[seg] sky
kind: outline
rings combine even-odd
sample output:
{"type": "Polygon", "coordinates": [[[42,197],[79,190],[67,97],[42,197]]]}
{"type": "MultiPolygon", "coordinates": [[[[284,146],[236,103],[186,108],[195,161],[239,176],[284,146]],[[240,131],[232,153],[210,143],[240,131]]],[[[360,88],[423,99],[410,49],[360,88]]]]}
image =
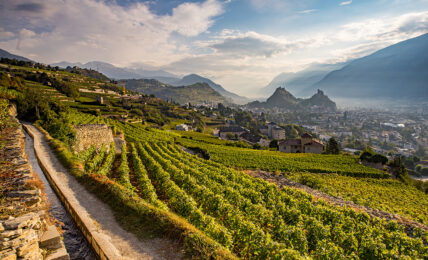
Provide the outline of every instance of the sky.
{"type": "Polygon", "coordinates": [[[364,56],[384,47],[428,32],[428,0],[203,0],[173,1],[155,0],[150,1],[126,0],[0,0],[0,48],[43,63],[103,61],[122,67],[142,68],[151,70],[162,69],[180,76],[193,73],[208,77],[225,88],[238,94],[250,97],[256,96],[257,90],[264,87],[277,75],[283,72],[296,72],[316,63],[337,63],[364,56]]]}

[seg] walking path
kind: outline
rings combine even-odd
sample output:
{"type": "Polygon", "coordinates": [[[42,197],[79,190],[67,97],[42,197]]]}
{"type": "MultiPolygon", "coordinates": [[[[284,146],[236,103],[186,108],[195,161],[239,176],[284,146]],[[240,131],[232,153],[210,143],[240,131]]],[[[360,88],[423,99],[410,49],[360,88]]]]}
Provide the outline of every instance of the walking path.
{"type": "Polygon", "coordinates": [[[94,237],[103,243],[108,250],[113,259],[178,259],[182,258],[180,253],[175,245],[169,240],[158,238],[141,241],[134,235],[126,231],[118,224],[110,207],[91,194],[64,168],[55,156],[44,136],[37,128],[29,124],[22,124],[26,129],[34,138],[34,147],[41,164],[47,169],[55,182],[62,191],[67,199],[74,207],[84,222],[87,223],[90,230],[94,237]]]}

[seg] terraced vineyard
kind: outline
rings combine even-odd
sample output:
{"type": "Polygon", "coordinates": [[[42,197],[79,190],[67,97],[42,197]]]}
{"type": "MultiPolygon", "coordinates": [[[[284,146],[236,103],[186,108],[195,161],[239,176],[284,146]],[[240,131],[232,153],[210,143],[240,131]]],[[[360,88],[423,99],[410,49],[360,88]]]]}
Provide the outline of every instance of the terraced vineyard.
{"type": "Polygon", "coordinates": [[[234,147],[216,145],[197,142],[187,139],[180,139],[179,142],[186,146],[196,146],[205,149],[209,152],[211,159],[231,167],[242,169],[259,169],[269,171],[295,172],[330,173],[335,173],[343,175],[359,177],[388,178],[389,175],[379,170],[358,164],[356,156],[339,155],[297,154],[284,153],[265,150],[258,150],[234,147]]]}
{"type": "Polygon", "coordinates": [[[427,212],[428,206],[428,196],[423,192],[413,187],[396,180],[390,179],[382,179],[382,180],[367,178],[356,178],[345,176],[332,175],[328,174],[323,175],[307,173],[295,173],[286,175],[293,180],[310,186],[333,196],[340,197],[358,204],[385,211],[402,215],[424,224],[428,224],[428,216],[427,212]]]}
{"type": "MultiPolygon", "coordinates": [[[[341,174],[358,176],[363,178],[329,175],[325,182],[333,183],[331,190],[341,182],[332,180],[346,178],[362,189],[371,187],[361,185],[362,182],[373,183],[392,182],[384,179],[374,179],[369,177],[386,178],[382,171],[373,170],[367,172],[367,168],[356,163],[352,156],[317,156],[290,155],[284,156],[274,152],[254,150],[222,146],[226,153],[213,145],[207,149],[214,160],[205,160],[184,152],[174,144],[174,140],[182,140],[180,134],[159,130],[147,129],[143,127],[107,119],[108,124],[125,133],[128,143],[127,147],[123,147],[118,169],[115,177],[105,169],[113,166],[105,147],[97,153],[93,149],[79,155],[86,163],[89,172],[95,172],[99,169],[99,174],[109,176],[156,207],[178,214],[238,257],[263,259],[274,258],[299,259],[303,257],[311,257],[319,259],[355,258],[360,259],[382,259],[406,256],[413,258],[422,258],[428,256],[428,248],[425,244],[428,232],[416,230],[411,238],[404,231],[404,227],[393,222],[388,222],[348,208],[334,206],[322,200],[314,200],[311,195],[293,188],[278,190],[275,185],[249,176],[228,166],[240,166],[244,168],[263,168],[281,170],[324,172],[337,172],[341,174]]],[[[94,116],[77,113],[74,122],[86,122],[97,121],[94,116]]],[[[420,211],[416,211],[418,215],[414,217],[421,222],[425,221],[420,211]]],[[[337,190],[343,194],[350,186],[337,190]]],[[[421,204],[408,205],[409,210],[421,204]]],[[[395,202],[387,196],[383,201],[395,202]]],[[[400,204],[404,211],[405,204],[400,204]]]]}

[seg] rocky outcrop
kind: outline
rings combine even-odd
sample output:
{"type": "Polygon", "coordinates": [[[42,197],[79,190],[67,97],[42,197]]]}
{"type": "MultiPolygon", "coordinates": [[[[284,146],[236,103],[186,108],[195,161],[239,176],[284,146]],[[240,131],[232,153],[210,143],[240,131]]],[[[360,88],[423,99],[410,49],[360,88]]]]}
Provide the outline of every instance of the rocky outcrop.
{"type": "Polygon", "coordinates": [[[34,176],[24,149],[25,145],[23,130],[17,121],[13,120],[14,126],[10,126],[0,133],[0,138],[4,145],[1,150],[0,157],[0,259],[44,259],[47,257],[51,259],[69,259],[60,235],[53,224],[54,220],[49,217],[47,201],[44,199],[43,186],[42,182],[34,176]],[[42,243],[43,237],[48,233],[56,238],[53,246],[52,242],[48,247],[42,243]],[[61,250],[61,258],[52,258],[52,255],[47,253],[57,253],[61,250]]]}
{"type": "Polygon", "coordinates": [[[86,125],[79,125],[74,128],[76,133],[75,138],[72,144],[72,149],[75,153],[79,153],[91,147],[91,146],[95,146],[99,150],[104,143],[108,149],[110,145],[113,140],[113,134],[111,128],[105,124],[88,124],[86,125]]]}

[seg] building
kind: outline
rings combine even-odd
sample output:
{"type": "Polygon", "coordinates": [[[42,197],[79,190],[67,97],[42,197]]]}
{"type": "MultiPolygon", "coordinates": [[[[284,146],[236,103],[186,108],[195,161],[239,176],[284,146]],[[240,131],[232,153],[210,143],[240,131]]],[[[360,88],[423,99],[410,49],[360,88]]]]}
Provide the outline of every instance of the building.
{"type": "Polygon", "coordinates": [[[283,152],[292,153],[312,153],[321,154],[323,151],[324,146],[320,141],[313,139],[313,138],[310,134],[306,133],[301,136],[301,139],[289,139],[282,141],[278,143],[279,149],[279,151],[283,152]]]}
{"type": "Polygon", "coordinates": [[[285,129],[282,128],[278,126],[274,126],[273,128],[272,126],[272,132],[271,139],[281,140],[285,139],[286,135],[285,137],[285,129]]]}
{"type": "Polygon", "coordinates": [[[250,144],[258,144],[265,147],[268,146],[269,146],[270,142],[268,139],[266,139],[259,135],[255,135],[250,133],[251,132],[246,132],[240,135],[240,139],[250,144]]]}
{"type": "Polygon", "coordinates": [[[248,132],[248,130],[242,127],[238,126],[224,126],[220,128],[219,135],[222,139],[229,139],[229,137],[236,138],[237,138],[242,134],[248,132]]]}
{"type": "Polygon", "coordinates": [[[269,135],[268,126],[261,126],[260,128],[259,126],[260,133],[263,135],[267,136],[269,135]]]}
{"type": "MultiPolygon", "coordinates": [[[[280,127],[275,123],[274,122],[270,122],[267,127],[267,135],[270,139],[274,139],[279,140],[285,139],[285,129],[284,129],[280,127]]],[[[260,128],[260,130],[262,134],[266,133],[266,128],[260,128]]]]}
{"type": "Polygon", "coordinates": [[[185,124],[181,124],[176,126],[176,130],[183,131],[188,131],[193,128],[189,125],[185,124]]]}

